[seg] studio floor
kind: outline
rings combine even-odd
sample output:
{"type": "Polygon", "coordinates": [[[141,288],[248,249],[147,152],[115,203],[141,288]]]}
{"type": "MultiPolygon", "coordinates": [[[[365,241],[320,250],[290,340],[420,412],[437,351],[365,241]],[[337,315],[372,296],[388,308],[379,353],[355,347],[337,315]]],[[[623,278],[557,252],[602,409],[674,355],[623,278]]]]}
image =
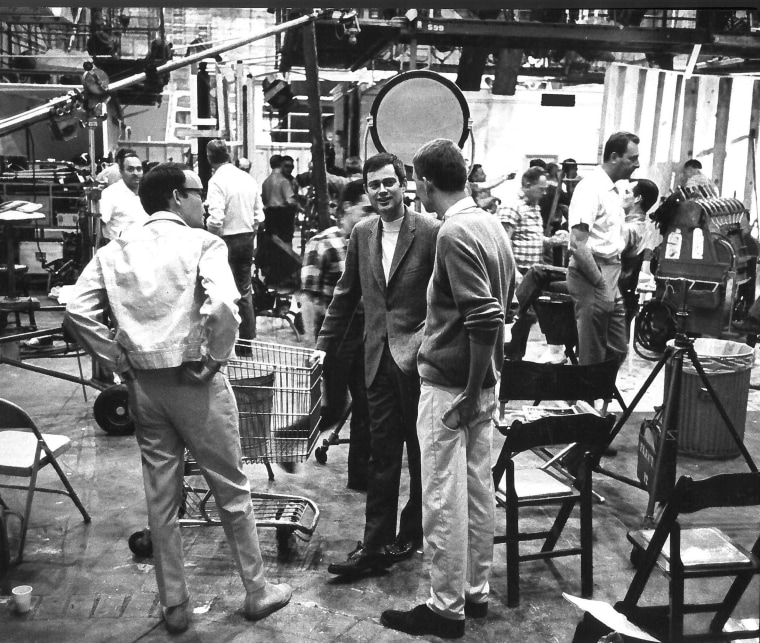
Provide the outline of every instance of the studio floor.
{"type": "MultiPolygon", "coordinates": [[[[0,584],[0,641],[156,641],[170,638],[161,621],[152,559],[133,556],[127,542],[129,535],[145,526],[147,520],[138,449],[133,436],[115,437],[104,433],[93,420],[94,389],[88,388],[86,402],[78,384],[0,364],[1,396],[21,405],[45,432],[67,435],[73,447],[59,459],[93,519],[88,526],[68,498],[42,493],[35,497],[23,564],[13,567],[0,584]],[[11,609],[10,588],[24,584],[33,586],[32,611],[20,616],[11,609]]],[[[415,640],[381,626],[380,611],[389,608],[406,609],[426,600],[428,589],[428,558],[421,551],[382,574],[345,582],[326,573],[329,562],[343,559],[362,537],[365,494],[346,489],[347,444],[329,447],[326,464],[318,464],[313,454],[291,472],[274,465],[275,480],[269,482],[264,465],[245,465],[255,491],[301,495],[317,502],[322,515],[310,541],[297,541],[286,555],[279,551],[274,529],[259,529],[268,579],[293,585],[293,600],[288,606],[254,625],[242,616],[243,591],[220,526],[183,528],[186,569],[194,617],[189,631],[171,640],[208,642],[253,641],[374,642],[415,640]]],[[[518,608],[506,608],[505,547],[496,545],[488,618],[467,621],[465,641],[569,642],[582,614],[562,597],[562,592],[580,594],[579,564],[575,557],[521,565],[521,602],[518,608]]],[[[641,527],[648,497],[643,491],[601,475],[594,477],[595,490],[605,499],[594,506],[594,598],[612,603],[622,598],[633,575],[626,530],[641,527]]],[[[607,468],[635,478],[639,426],[662,401],[663,377],[658,376],[613,444],[619,453],[602,461],[607,468]]],[[[700,477],[748,468],[741,458],[725,460],[678,457],[678,472],[700,477]]],[[[624,399],[629,403],[655,365],[632,354],[620,370],[617,383],[624,399]]],[[[750,454],[760,461],[760,392],[750,388],[744,441],[750,454]]],[[[296,337],[282,320],[263,318],[257,323],[260,340],[293,344],[296,337]]],[[[77,359],[70,357],[34,357],[32,363],[76,375],[77,359]]],[[[748,520],[738,516],[728,527],[743,539],[752,541],[760,527],[760,517],[748,520]]],[[[757,579],[741,605],[745,614],[757,617],[757,579]]],[[[2,490],[2,496],[14,509],[21,510],[22,492],[2,490]]],[[[60,322],[60,313],[39,313],[38,326],[53,327],[60,322]]],[[[538,356],[543,347],[538,330],[534,329],[527,358],[538,356]]],[[[56,484],[55,473],[45,468],[40,483],[56,484]]],[[[504,533],[504,513],[497,508],[497,531],[504,533]]],[[[497,431],[494,440],[494,459],[502,443],[497,431]]],[[[84,357],[83,372],[90,372],[90,359],[84,357]]],[[[577,534],[577,521],[570,521],[570,534],[577,534]]],[[[402,498],[406,497],[408,482],[402,478],[402,498]]],[[[754,368],[751,379],[760,379],[760,369],[754,368]]],[[[697,598],[712,588],[698,587],[697,598]]],[[[663,582],[654,585],[662,597],[663,582]]]]}

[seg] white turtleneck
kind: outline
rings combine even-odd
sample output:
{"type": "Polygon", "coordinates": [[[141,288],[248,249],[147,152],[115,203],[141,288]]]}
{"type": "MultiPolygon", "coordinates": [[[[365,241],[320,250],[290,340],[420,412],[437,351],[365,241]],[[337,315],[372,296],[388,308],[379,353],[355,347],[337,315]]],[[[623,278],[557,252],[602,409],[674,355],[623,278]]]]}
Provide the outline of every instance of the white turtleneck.
{"type": "Polygon", "coordinates": [[[397,243],[400,230],[403,220],[403,216],[391,222],[382,221],[382,261],[386,282],[387,283],[389,278],[391,266],[397,243]]]}

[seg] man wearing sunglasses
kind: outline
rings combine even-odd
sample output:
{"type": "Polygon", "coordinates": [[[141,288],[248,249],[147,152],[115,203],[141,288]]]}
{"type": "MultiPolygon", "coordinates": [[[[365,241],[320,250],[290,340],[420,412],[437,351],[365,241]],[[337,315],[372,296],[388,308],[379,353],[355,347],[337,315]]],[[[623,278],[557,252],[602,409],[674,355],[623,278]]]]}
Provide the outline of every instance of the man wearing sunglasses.
{"type": "Polygon", "coordinates": [[[197,174],[176,163],[164,163],[147,172],[140,185],[139,198],[150,218],[143,226],[101,248],[83,270],[67,308],[63,322],[82,345],[96,359],[121,376],[128,386],[130,414],[134,419],[140,451],[159,596],[167,629],[173,634],[187,630],[192,610],[185,578],[178,513],[181,506],[185,448],[190,450],[212,491],[230,548],[246,591],[244,616],[255,621],[287,605],[293,592],[287,584],[274,585],[266,581],[247,476],[242,470],[237,405],[221,367],[232,354],[239,320],[236,303],[239,297],[227,260],[226,245],[203,229],[202,184],[197,174]],[[115,323],[116,333],[103,321],[106,310],[115,323]]]}
{"type": "Polygon", "coordinates": [[[207,205],[209,214],[206,222],[207,230],[223,238],[228,248],[230,265],[240,296],[239,308],[241,317],[240,338],[248,341],[256,337],[256,325],[253,305],[251,276],[254,251],[254,237],[259,224],[265,220],[260,187],[251,175],[235,167],[231,161],[226,142],[220,139],[214,139],[207,144],[206,153],[214,175],[209,179],[207,205]]]}

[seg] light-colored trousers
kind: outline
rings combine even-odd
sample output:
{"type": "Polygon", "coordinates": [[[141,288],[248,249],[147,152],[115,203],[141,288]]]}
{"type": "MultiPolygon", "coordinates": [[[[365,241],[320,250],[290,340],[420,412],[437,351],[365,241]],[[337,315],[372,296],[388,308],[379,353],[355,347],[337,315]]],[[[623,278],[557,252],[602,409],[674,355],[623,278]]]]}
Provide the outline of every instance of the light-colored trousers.
{"type": "Polygon", "coordinates": [[[580,364],[592,364],[602,362],[614,356],[621,365],[627,355],[629,334],[625,316],[625,309],[618,285],[620,273],[620,263],[598,263],[604,282],[598,287],[593,286],[575,266],[572,258],[568,267],[567,281],[568,292],[573,297],[578,335],[578,356],[580,364]]]}
{"type": "Polygon", "coordinates": [[[494,520],[494,493],[491,469],[491,456],[493,429],[493,415],[496,405],[494,387],[482,391],[479,416],[466,427],[448,429],[441,420],[442,415],[462,389],[441,387],[422,381],[417,424],[422,461],[423,528],[426,552],[431,556],[431,590],[427,605],[440,616],[456,620],[463,620],[465,598],[474,602],[486,602],[489,592],[489,578],[493,558],[494,520]]]}
{"type": "Polygon", "coordinates": [[[178,514],[181,505],[185,446],[189,449],[198,464],[215,499],[223,527],[246,591],[253,592],[265,585],[263,565],[250,494],[250,484],[243,470],[238,425],[238,412],[233,393],[225,375],[218,372],[209,383],[201,385],[184,384],[180,380],[178,368],[136,371],[136,379],[128,383],[130,412],[135,421],[137,441],[141,451],[144,484],[160,601],[165,608],[177,605],[188,599],[178,514]]]}

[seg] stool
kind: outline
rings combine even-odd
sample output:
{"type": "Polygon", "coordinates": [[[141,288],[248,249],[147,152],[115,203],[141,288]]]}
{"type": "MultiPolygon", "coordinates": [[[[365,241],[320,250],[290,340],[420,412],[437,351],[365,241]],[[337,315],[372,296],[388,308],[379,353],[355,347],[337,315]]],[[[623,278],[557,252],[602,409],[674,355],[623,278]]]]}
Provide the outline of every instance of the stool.
{"type": "MultiPolygon", "coordinates": [[[[22,329],[21,318],[21,312],[27,313],[29,317],[29,325],[32,330],[36,330],[36,321],[34,315],[34,310],[40,307],[38,303],[35,305],[36,300],[31,299],[19,300],[18,307],[14,306],[12,310],[0,310],[0,330],[4,329],[7,325],[7,318],[10,311],[15,315],[15,324],[17,329],[22,329]]],[[[15,264],[14,274],[16,289],[20,291],[26,298],[29,298],[28,281],[27,283],[26,276],[28,272],[28,266],[21,264],[15,264]]],[[[8,292],[8,267],[4,265],[0,265],[0,290],[7,294],[8,292]]]]}

